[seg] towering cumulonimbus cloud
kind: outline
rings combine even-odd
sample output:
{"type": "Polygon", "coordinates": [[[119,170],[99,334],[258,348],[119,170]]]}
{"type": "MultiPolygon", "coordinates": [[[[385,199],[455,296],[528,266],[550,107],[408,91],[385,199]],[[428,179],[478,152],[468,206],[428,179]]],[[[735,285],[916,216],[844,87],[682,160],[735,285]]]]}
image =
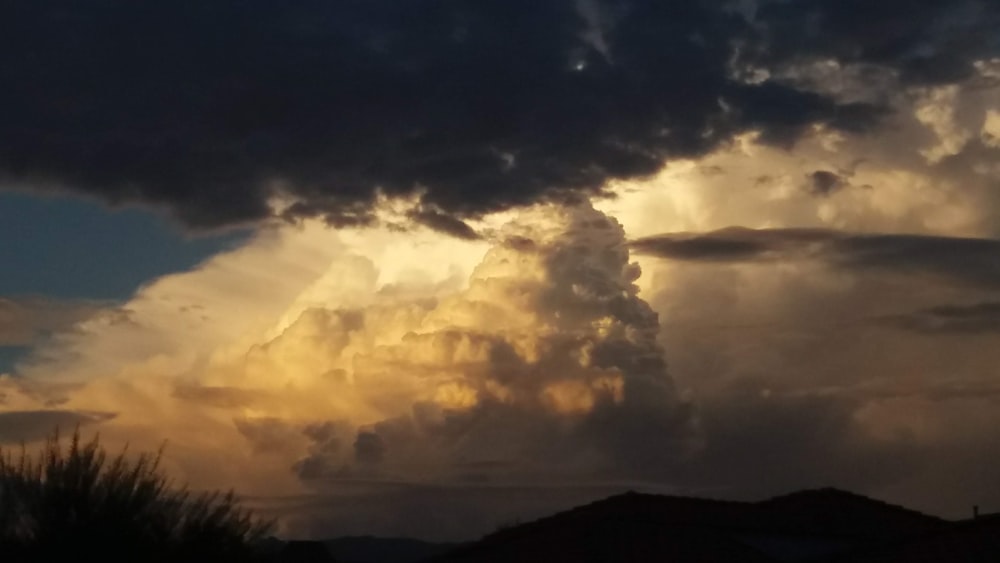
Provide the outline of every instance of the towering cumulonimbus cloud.
{"type": "MultiPolygon", "coordinates": [[[[300,477],[314,485],[343,476],[412,478],[414,471],[439,481],[577,478],[650,478],[690,452],[694,438],[690,409],[679,399],[666,370],[663,351],[657,340],[658,317],[637,294],[638,267],[629,261],[623,230],[615,220],[585,205],[561,210],[541,208],[502,229],[501,242],[489,250],[472,275],[466,290],[439,299],[371,306],[363,309],[308,309],[278,337],[261,347],[259,360],[281,370],[283,351],[297,342],[323,340],[328,357],[317,375],[333,396],[352,395],[303,431],[310,439],[309,454],[294,465],[300,477]]],[[[251,440],[273,420],[242,421],[251,440]]]]}
{"type": "MultiPolygon", "coordinates": [[[[341,487],[345,480],[443,485],[657,481],[700,446],[694,411],[674,388],[658,338],[659,317],[638,294],[639,266],[630,261],[624,230],[616,220],[586,204],[532,207],[491,232],[492,245],[434,234],[423,242],[423,259],[411,254],[412,266],[424,269],[387,278],[372,262],[387,251],[371,244],[377,233],[365,231],[352,243],[350,233],[323,228],[283,226],[186,274],[164,278],[145,288],[117,314],[96,318],[57,338],[22,364],[17,378],[0,380],[9,396],[5,411],[26,413],[57,404],[65,413],[107,412],[101,434],[111,440],[142,444],[169,437],[176,474],[200,485],[228,482],[251,494],[276,486],[341,487]],[[446,251],[450,246],[481,257],[463,284],[432,276],[435,245],[446,251]],[[276,255],[284,257],[283,284],[269,286],[276,255]],[[210,461],[223,454],[228,463],[210,461]]],[[[381,236],[410,241],[412,234],[383,232],[381,236]]]]}
{"type": "Polygon", "coordinates": [[[516,205],[600,192],[608,180],[647,177],[668,159],[701,156],[745,131],[760,131],[760,141],[787,147],[817,124],[836,130],[864,131],[892,109],[891,95],[903,89],[960,83],[1000,53],[994,31],[1000,23],[1000,8],[992,1],[791,2],[629,1],[538,2],[533,0],[306,1],[293,3],[225,0],[196,6],[171,3],[141,7],[122,0],[87,6],[60,0],[19,4],[6,14],[0,41],[0,106],[5,108],[0,137],[0,177],[6,185],[30,189],[64,189],[114,202],[164,206],[187,225],[212,228],[271,216],[275,197],[287,202],[286,217],[322,217],[335,224],[367,223],[380,196],[419,196],[411,217],[430,226],[473,239],[463,219],[516,205]]]}

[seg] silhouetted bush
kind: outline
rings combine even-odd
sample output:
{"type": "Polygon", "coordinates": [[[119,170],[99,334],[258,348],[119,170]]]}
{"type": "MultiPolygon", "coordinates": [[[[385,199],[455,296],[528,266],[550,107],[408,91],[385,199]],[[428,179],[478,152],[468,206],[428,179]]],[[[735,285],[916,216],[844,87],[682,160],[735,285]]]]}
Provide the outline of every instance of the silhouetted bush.
{"type": "Polygon", "coordinates": [[[0,560],[15,562],[54,562],[91,560],[95,558],[154,563],[210,561],[214,563],[254,561],[254,543],[266,534],[271,524],[258,521],[249,511],[240,507],[232,492],[195,494],[184,488],[174,488],[159,470],[160,455],[142,454],[130,460],[124,452],[110,460],[96,437],[88,443],[81,444],[79,432],[75,432],[68,447],[64,449],[57,432],[49,438],[36,459],[22,445],[18,454],[0,448],[0,560]]]}

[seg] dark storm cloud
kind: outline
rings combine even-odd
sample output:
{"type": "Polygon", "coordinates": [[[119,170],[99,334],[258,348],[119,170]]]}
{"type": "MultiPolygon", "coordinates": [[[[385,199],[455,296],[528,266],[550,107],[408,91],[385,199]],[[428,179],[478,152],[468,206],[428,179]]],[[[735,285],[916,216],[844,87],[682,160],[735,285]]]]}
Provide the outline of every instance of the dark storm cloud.
{"type": "Polygon", "coordinates": [[[845,63],[875,64],[896,71],[904,83],[915,84],[942,83],[958,81],[972,74],[974,61],[995,56],[1000,45],[996,30],[1000,22],[1000,8],[993,0],[972,0],[944,3],[939,0],[889,0],[874,2],[867,0],[823,0],[803,2],[776,0],[761,0],[755,15],[760,42],[748,48],[759,65],[779,65],[795,59],[830,59],[845,63]]]}
{"type": "Polygon", "coordinates": [[[709,262],[753,262],[773,260],[815,259],[840,267],[856,270],[875,270],[908,274],[927,274],[966,284],[987,288],[1000,287],[1000,239],[967,238],[909,234],[861,234],[825,229],[788,228],[778,229],[752,229],[732,227],[706,233],[672,233],[644,238],[631,243],[632,248],[639,253],[677,260],[709,262]]]}
{"type": "Polygon", "coordinates": [[[527,0],[304,1],[292,3],[260,0],[141,4],[119,0],[90,3],[50,0],[18,3],[6,10],[0,41],[0,104],[4,108],[0,139],[0,177],[16,184],[75,190],[114,203],[135,202],[164,206],[190,226],[217,226],[266,216],[269,196],[288,192],[297,200],[286,216],[320,216],[335,223],[366,222],[377,194],[423,194],[423,203],[436,210],[428,224],[469,236],[459,223],[443,221],[542,199],[560,199],[599,189],[608,178],[640,177],[655,172],[666,158],[698,156],[745,129],[760,129],[764,141],[788,146],[812,123],[858,131],[873,123],[881,108],[840,104],[824,96],[774,82],[746,84],[733,64],[775,66],[809,55],[868,61],[898,69],[912,82],[961,77],[974,57],[996,50],[996,41],[983,34],[999,10],[986,2],[765,2],[752,22],[719,2],[638,0],[602,4],[527,0]]]}

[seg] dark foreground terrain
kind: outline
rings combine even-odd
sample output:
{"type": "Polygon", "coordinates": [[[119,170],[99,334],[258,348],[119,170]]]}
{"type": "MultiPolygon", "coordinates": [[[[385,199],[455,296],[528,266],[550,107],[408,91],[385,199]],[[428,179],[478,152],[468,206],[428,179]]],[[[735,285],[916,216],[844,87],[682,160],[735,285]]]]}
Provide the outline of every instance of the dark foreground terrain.
{"type": "Polygon", "coordinates": [[[1000,562],[1000,515],[990,515],[962,521],[949,521],[837,489],[823,489],[798,492],[754,503],[628,493],[599,501],[529,523],[500,530],[475,542],[458,546],[372,538],[346,538],[324,542],[300,542],[314,545],[313,559],[293,558],[282,561],[337,561],[341,563],[446,563],[585,562],[769,563],[778,562],[883,563],[946,563],[1000,562]]]}

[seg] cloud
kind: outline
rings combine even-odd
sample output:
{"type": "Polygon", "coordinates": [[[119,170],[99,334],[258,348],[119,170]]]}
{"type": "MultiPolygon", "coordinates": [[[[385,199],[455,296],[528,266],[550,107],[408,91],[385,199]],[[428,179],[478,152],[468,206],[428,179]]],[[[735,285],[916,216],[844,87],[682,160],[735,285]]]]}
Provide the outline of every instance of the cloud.
{"type": "Polygon", "coordinates": [[[811,193],[820,196],[829,196],[845,187],[847,183],[840,175],[826,170],[817,170],[809,175],[810,184],[808,188],[811,193]]]}
{"type": "Polygon", "coordinates": [[[959,126],[956,121],[955,110],[955,99],[959,92],[959,88],[954,85],[944,87],[934,88],[925,93],[916,110],[916,118],[931,130],[937,138],[937,142],[934,146],[920,150],[921,155],[925,157],[930,163],[940,162],[943,158],[958,154],[972,137],[971,132],[959,126]]]}
{"type": "Polygon", "coordinates": [[[109,305],[103,302],[85,301],[64,301],[48,299],[43,297],[0,298],[0,346],[30,346],[58,332],[71,329],[75,325],[104,310],[109,305]]]}
{"type": "Polygon", "coordinates": [[[911,445],[905,443],[873,444],[854,418],[858,403],[855,397],[801,396],[760,393],[750,385],[736,385],[724,395],[705,399],[701,406],[701,420],[708,440],[701,456],[678,470],[680,480],[713,491],[713,495],[741,498],[760,498],[787,491],[833,484],[854,490],[871,490],[906,475],[916,461],[911,445]]]}
{"type": "Polygon", "coordinates": [[[3,410],[24,412],[49,403],[67,411],[108,411],[118,415],[101,427],[107,444],[157,445],[166,436],[170,473],[199,487],[237,486],[244,492],[336,491],[349,482],[404,483],[417,487],[506,487],[527,483],[579,483],[660,482],[667,470],[697,450],[699,441],[694,409],[674,388],[659,341],[659,317],[639,295],[640,269],[630,260],[622,224],[585,204],[570,206],[541,205],[523,211],[499,227],[484,228],[491,239],[464,240],[430,231],[332,230],[315,221],[263,230],[243,247],[214,257],[194,270],[152,281],[118,309],[120,316],[100,315],[42,346],[4,383],[9,399],[3,410]]]}
{"type": "Polygon", "coordinates": [[[890,316],[883,319],[887,324],[903,329],[928,334],[952,334],[959,335],[1000,333],[1000,302],[983,302],[966,305],[940,305],[904,314],[890,316]]]}
{"type": "Polygon", "coordinates": [[[376,464],[382,461],[385,451],[385,445],[380,435],[374,432],[360,431],[354,443],[354,455],[357,462],[363,464],[376,464]]]}
{"type": "Polygon", "coordinates": [[[412,213],[411,216],[415,221],[436,231],[452,235],[460,239],[473,240],[481,238],[478,233],[464,221],[440,212],[432,210],[420,210],[412,213]]]}
{"type": "Polygon", "coordinates": [[[957,81],[973,73],[976,61],[994,56],[997,45],[991,30],[997,22],[998,14],[994,5],[986,0],[961,2],[946,7],[933,0],[892,0],[875,5],[861,0],[842,1],[832,0],[804,3],[790,3],[766,0],[759,3],[754,19],[763,38],[759,61],[774,64],[792,60],[831,59],[846,64],[868,64],[892,70],[904,83],[937,84],[957,81]]]}
{"type": "Polygon", "coordinates": [[[996,423],[997,377],[991,367],[1000,360],[990,319],[999,288],[989,273],[997,250],[993,240],[921,235],[869,235],[831,229],[729,229],[669,237],[661,250],[672,259],[639,258],[649,279],[642,293],[661,317],[661,336],[678,390],[693,399],[704,442],[699,454],[674,470],[673,482],[726,497],[759,497],[797,487],[835,485],[859,490],[941,514],[960,515],[965,507],[953,499],[953,491],[976,491],[983,502],[998,503],[997,489],[975,466],[983,452],[994,451],[991,432],[980,430],[996,423]],[[704,241],[740,242],[739,253],[702,249],[704,241]]]}
{"type": "Polygon", "coordinates": [[[248,407],[260,401],[262,395],[251,390],[233,387],[219,386],[178,385],[174,391],[173,396],[180,400],[224,408],[248,407]]]}
{"type": "Polygon", "coordinates": [[[854,270],[867,269],[904,274],[928,274],[960,283],[992,288],[1000,287],[1000,268],[995,259],[1000,249],[1000,240],[983,238],[969,238],[908,234],[868,234],[844,232],[830,229],[785,228],[781,229],[751,229],[734,227],[706,233],[676,233],[647,237],[632,242],[631,246],[641,253],[676,260],[728,262],[757,262],[762,261],[815,260],[834,266],[854,270]]]}
{"type": "Polygon", "coordinates": [[[656,235],[630,242],[630,246],[640,253],[677,260],[712,261],[754,261],[772,258],[785,258],[808,249],[808,245],[817,243],[824,244],[838,236],[834,231],[819,229],[765,229],[757,230],[738,227],[733,227],[707,233],[683,233],[656,235]]]}
{"type": "Polygon", "coordinates": [[[994,148],[1000,148],[1000,110],[989,110],[981,130],[981,139],[984,145],[994,148]]]}
{"type": "Polygon", "coordinates": [[[62,410],[39,410],[37,411],[14,411],[0,412],[0,443],[15,443],[36,441],[52,435],[53,431],[57,428],[64,433],[69,433],[78,427],[105,422],[111,420],[115,417],[115,413],[104,413],[82,412],[62,410]]]}
{"type": "MultiPolygon", "coordinates": [[[[1000,502],[987,461],[996,450],[988,430],[998,424],[993,366],[1000,361],[994,333],[905,331],[888,321],[918,314],[958,328],[987,313],[927,313],[944,303],[964,307],[996,302],[996,154],[981,134],[997,95],[988,64],[977,65],[953,95],[933,97],[937,89],[872,61],[802,60],[750,76],[749,58],[732,59],[733,83],[759,82],[763,98],[752,112],[728,99],[732,119],[770,123],[768,132],[746,133],[668,163],[649,178],[610,182],[598,207],[545,205],[476,218],[472,208],[435,203],[444,192],[421,186],[406,199],[338,200],[320,187],[306,193],[287,180],[274,187],[289,197],[274,208],[292,218],[336,214],[343,223],[379,213],[383,227],[328,229],[318,219],[269,225],[238,248],[186,272],[150,281],[123,305],[47,342],[2,386],[8,411],[55,409],[119,413],[100,428],[109,444],[167,445],[169,473],[198,487],[237,487],[242,493],[298,495],[279,511],[288,533],[326,535],[347,531],[461,539],[490,530],[502,519],[527,518],[631,487],[727,497],[760,497],[796,486],[839,485],[943,514],[965,513],[955,494],[1000,502]],[[861,103],[890,108],[876,129],[797,125],[813,110],[800,107],[782,122],[778,83],[842,104],[861,103]],[[938,147],[949,131],[917,115],[929,100],[956,130],[975,133],[932,163],[920,151],[938,147]],[[827,198],[812,193],[816,171],[834,174],[852,188],[835,189],[827,198]]],[[[587,23],[577,40],[587,47],[559,55],[577,79],[636,67],[637,24],[624,5],[572,6],[587,23]]],[[[529,154],[500,145],[488,153],[513,180],[529,154]]],[[[448,194],[463,202],[464,190],[513,202],[490,183],[468,182],[448,194]]],[[[543,197],[574,202],[579,192],[559,189],[543,197]]],[[[537,184],[527,183],[517,195],[534,201],[537,184]]],[[[753,10],[732,14],[758,27],[753,10]]],[[[546,151],[552,133],[536,132],[546,151]]]]}
{"type": "Polygon", "coordinates": [[[372,307],[360,310],[310,310],[252,358],[276,369],[288,370],[290,348],[322,336],[328,344],[321,364],[311,361],[311,371],[329,374],[330,381],[354,382],[336,395],[353,394],[327,415],[330,426],[312,427],[310,454],[296,465],[299,475],[320,487],[339,476],[407,476],[418,466],[422,474],[446,480],[467,477],[468,464],[489,460],[493,470],[479,469],[475,478],[504,482],[516,478],[570,478],[596,474],[605,478],[654,474],[667,465],[668,451],[683,452],[690,437],[690,409],[675,396],[657,339],[657,316],[638,298],[633,283],[639,273],[622,245],[623,231],[619,223],[585,206],[559,211],[546,207],[511,223],[472,274],[468,288],[436,302],[372,307]],[[656,428],[656,445],[638,446],[656,428]]]}
{"type": "Polygon", "coordinates": [[[285,217],[320,217],[341,226],[371,221],[376,200],[384,196],[414,196],[443,216],[463,219],[529,202],[565,200],[599,192],[609,180],[649,177],[669,159],[698,157],[732,140],[734,135],[755,129],[763,142],[788,147],[819,123],[841,131],[865,131],[889,110],[884,99],[846,100],[836,92],[787,77],[803,61],[832,61],[846,68],[863,67],[912,87],[962,82],[998,49],[991,36],[999,14],[993,2],[919,3],[761,2],[750,18],[719,3],[688,0],[668,6],[649,0],[610,3],[598,0],[550,4],[524,1],[328,3],[219,2],[195,10],[169,3],[148,11],[118,0],[85,10],[67,1],[25,4],[9,15],[19,27],[4,36],[4,52],[23,54],[3,60],[3,83],[19,85],[0,94],[0,105],[14,109],[0,139],[0,169],[8,185],[76,191],[116,204],[135,203],[165,207],[187,225],[210,228],[271,216],[274,198],[290,201],[285,217]]]}

